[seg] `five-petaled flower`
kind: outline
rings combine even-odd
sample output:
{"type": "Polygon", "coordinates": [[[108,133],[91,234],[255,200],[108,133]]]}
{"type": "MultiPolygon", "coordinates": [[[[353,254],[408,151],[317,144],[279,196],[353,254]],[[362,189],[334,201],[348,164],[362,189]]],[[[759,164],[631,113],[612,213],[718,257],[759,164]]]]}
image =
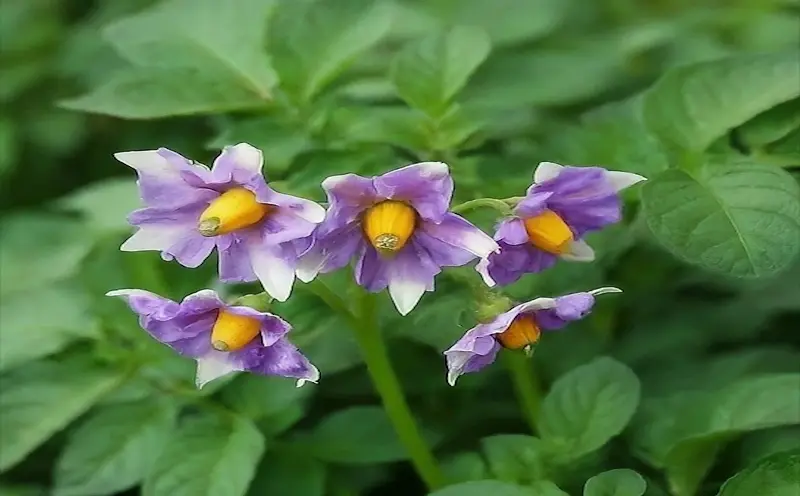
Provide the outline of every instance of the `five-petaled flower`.
{"type": "Polygon", "coordinates": [[[182,355],[195,359],[197,363],[196,383],[198,388],[215,379],[235,371],[246,371],[257,374],[296,378],[298,387],[306,381],[317,382],[320,373],[285,336],[292,330],[290,325],[278,316],[245,306],[226,305],[213,290],[203,290],[188,296],[179,303],[143,290],[124,289],[108,292],[107,296],[119,296],[124,298],[132,310],[139,315],[139,323],[150,335],[182,355]]]}
{"type": "Polygon", "coordinates": [[[479,257],[484,258],[498,249],[497,243],[465,219],[448,211],[454,187],[446,163],[426,162],[411,165],[371,178],[351,174],[329,177],[321,185],[328,195],[329,205],[326,217],[315,233],[314,246],[302,260],[298,276],[305,280],[313,277],[319,272],[328,272],[342,267],[355,260],[355,281],[372,293],[387,288],[400,314],[405,315],[414,308],[425,291],[433,291],[435,275],[445,266],[461,266],[479,257]]]}
{"type": "Polygon", "coordinates": [[[263,160],[261,151],[244,143],[223,149],[210,169],[167,149],[115,153],[115,158],[138,171],[140,194],[147,207],[131,212],[128,221],[139,229],[120,247],[124,251],[159,250],[165,260],[175,259],[182,265],[192,268],[199,266],[216,247],[219,253],[219,273],[221,282],[246,282],[259,280],[270,295],[281,302],[289,297],[294,280],[298,257],[310,247],[312,230],[323,220],[325,213],[321,206],[311,201],[276,192],[268,186],[261,172],[263,160]]]}
{"type": "Polygon", "coordinates": [[[500,221],[494,237],[502,249],[479,262],[477,268],[488,285],[505,285],[513,283],[526,273],[536,273],[553,266],[559,257],[568,261],[589,262],[594,260],[594,251],[583,239],[584,235],[620,221],[622,216],[622,204],[619,191],[646,179],[639,175],[625,172],[611,171],[597,167],[575,167],[543,162],[536,169],[532,183],[525,196],[515,207],[514,216],[500,221]]]}
{"type": "Polygon", "coordinates": [[[478,371],[494,362],[501,348],[520,350],[536,343],[542,331],[556,330],[565,326],[568,322],[582,319],[590,313],[595,301],[595,296],[606,293],[618,293],[620,289],[612,287],[605,287],[586,292],[576,293],[554,298],[538,298],[519,305],[497,316],[490,321],[478,325],[469,330],[451,348],[444,352],[448,369],[447,380],[453,386],[460,375],[478,371]]]}

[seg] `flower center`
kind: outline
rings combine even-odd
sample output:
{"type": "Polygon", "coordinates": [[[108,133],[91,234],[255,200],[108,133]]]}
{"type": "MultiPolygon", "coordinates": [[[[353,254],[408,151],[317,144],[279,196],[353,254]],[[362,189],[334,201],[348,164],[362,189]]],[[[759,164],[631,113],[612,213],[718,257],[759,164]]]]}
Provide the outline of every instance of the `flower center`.
{"type": "Polygon", "coordinates": [[[416,225],[416,213],[414,209],[404,202],[386,200],[375,205],[366,210],[363,220],[363,229],[371,244],[382,254],[392,254],[403,248],[413,233],[416,225]]]}
{"type": "Polygon", "coordinates": [[[524,220],[525,229],[529,237],[530,243],[540,249],[549,253],[558,255],[566,252],[573,240],[573,234],[569,227],[557,213],[547,210],[536,216],[524,220]]]}
{"type": "Polygon", "coordinates": [[[497,336],[497,339],[503,347],[508,349],[517,350],[533,344],[537,342],[540,336],[541,332],[532,315],[526,314],[522,314],[517,316],[508,328],[503,332],[497,336]]]}
{"type": "Polygon", "coordinates": [[[228,190],[212,201],[201,215],[197,227],[198,231],[204,236],[209,237],[229,233],[252,225],[258,222],[267,214],[271,207],[257,202],[254,193],[244,188],[239,187],[228,190]]]}
{"type": "Polygon", "coordinates": [[[212,347],[216,350],[224,352],[230,352],[240,350],[253,340],[260,332],[260,323],[256,318],[234,314],[221,309],[212,330],[211,337],[212,347]]]}

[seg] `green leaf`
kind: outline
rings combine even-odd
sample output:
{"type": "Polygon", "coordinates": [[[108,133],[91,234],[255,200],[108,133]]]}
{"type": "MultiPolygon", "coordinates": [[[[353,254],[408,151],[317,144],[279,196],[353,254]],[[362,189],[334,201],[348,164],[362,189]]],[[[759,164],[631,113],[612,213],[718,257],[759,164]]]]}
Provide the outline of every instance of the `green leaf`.
{"type": "Polygon", "coordinates": [[[746,55],[681,67],[674,69],[663,77],[645,94],[644,115],[649,128],[666,142],[684,149],[700,151],[705,149],[724,134],[761,113],[781,103],[800,96],[800,57],[795,49],[771,54],[746,55]]]}
{"type": "Polygon", "coordinates": [[[484,496],[488,495],[497,496],[536,496],[530,490],[521,486],[515,485],[509,483],[492,480],[483,480],[479,481],[473,481],[452,485],[430,493],[428,496],[484,496]]]}
{"type": "Polygon", "coordinates": [[[19,462],[28,454],[54,434],[88,410],[93,404],[120,384],[122,377],[117,373],[96,367],[85,360],[74,358],[57,362],[45,361],[32,364],[0,377],[0,471],[4,471],[19,462]]]}
{"type": "Polygon", "coordinates": [[[305,453],[289,450],[280,450],[278,451],[271,451],[263,458],[250,487],[249,496],[277,495],[296,496],[325,496],[325,480],[326,472],[324,464],[305,453]]]}
{"type": "Polygon", "coordinates": [[[282,377],[267,377],[243,374],[234,378],[232,382],[224,387],[221,392],[222,401],[232,409],[249,418],[258,419],[267,416],[278,414],[283,410],[300,402],[311,394],[312,388],[297,388],[295,382],[282,377]]]}
{"type": "Polygon", "coordinates": [[[766,496],[795,496],[797,492],[798,476],[800,472],[800,450],[796,449],[789,451],[775,454],[744,470],[725,482],[718,494],[720,496],[749,496],[753,495],[766,496]]]}
{"type": "Polygon", "coordinates": [[[569,496],[566,492],[562,491],[556,484],[548,480],[534,481],[530,486],[529,496],[569,496]]]}
{"type": "Polygon", "coordinates": [[[123,403],[99,409],[71,435],[57,463],[55,473],[55,496],[99,496],[119,492],[137,485],[145,477],[167,440],[175,420],[175,410],[172,406],[151,400],[134,403],[123,403]]]}
{"type": "Polygon", "coordinates": [[[427,37],[409,46],[398,54],[392,65],[390,76],[400,96],[412,106],[423,111],[432,117],[440,117],[446,112],[452,100],[467,82],[470,76],[488,56],[491,46],[488,36],[480,29],[472,27],[455,27],[443,33],[427,37]]]}
{"type": "Polygon", "coordinates": [[[587,481],[584,487],[584,496],[642,496],[648,487],[643,477],[633,470],[625,469],[617,469],[601,473],[593,477],[587,481]]]}
{"type": "Polygon", "coordinates": [[[93,338],[98,336],[98,323],[96,318],[92,315],[88,298],[75,287],[61,284],[39,291],[30,291],[22,293],[14,293],[4,298],[0,304],[0,371],[11,368],[35,359],[40,358],[59,352],[76,340],[83,338],[93,338]],[[42,311],[43,301],[47,306],[47,311],[42,311]]]}
{"type": "Polygon", "coordinates": [[[321,421],[313,431],[308,441],[314,455],[325,461],[350,464],[363,464],[382,463],[407,459],[407,453],[399,442],[392,426],[382,408],[370,406],[359,406],[345,409],[332,414],[321,421]]]}
{"type": "Polygon", "coordinates": [[[299,102],[309,102],[346,68],[359,55],[378,42],[387,32],[390,26],[392,9],[388,2],[377,0],[299,0],[290,2],[282,2],[277,6],[270,25],[268,42],[273,64],[279,76],[281,89],[293,96],[299,102]]]}
{"type": "Polygon", "coordinates": [[[695,171],[669,170],[646,182],[642,190],[642,202],[646,222],[652,233],[661,244],[683,260],[713,271],[739,277],[764,277],[781,271],[793,261],[800,247],[800,187],[783,169],[742,161],[728,163],[711,162],[695,171]]]}
{"type": "Polygon", "coordinates": [[[143,496],[245,496],[265,447],[264,437],[249,420],[233,415],[204,413],[185,422],[168,442],[165,449],[157,459],[151,473],[147,476],[142,491],[143,496]]]}
{"type": "Polygon", "coordinates": [[[496,0],[492,2],[481,0],[443,0],[437,1],[417,0],[408,2],[416,8],[428,13],[443,26],[456,26],[460,25],[480,27],[490,35],[492,42],[501,45],[516,44],[540,38],[555,30],[568,10],[568,3],[552,0],[496,0]]]}
{"type": "Polygon", "coordinates": [[[540,439],[530,436],[511,434],[496,435],[485,438],[481,440],[484,456],[493,475],[500,480],[524,484],[544,477],[544,470],[540,443],[540,439]]]}
{"type": "Polygon", "coordinates": [[[672,445],[664,457],[665,470],[673,492],[679,495],[690,495],[694,493],[708,470],[712,465],[719,449],[724,441],[733,437],[738,433],[783,425],[800,424],[800,402],[797,395],[800,390],[800,374],[773,374],[760,377],[743,379],[723,389],[710,397],[705,409],[699,410],[700,416],[691,427],[690,436],[671,439],[672,445]]]}
{"type": "Polygon", "coordinates": [[[8,485],[0,483],[0,496],[45,496],[49,494],[48,491],[43,488],[30,485],[8,485]]]}
{"type": "Polygon", "coordinates": [[[478,453],[470,452],[462,452],[442,461],[442,470],[447,480],[453,482],[462,482],[486,479],[489,475],[487,465],[483,458],[478,453]]]}
{"type": "Polygon", "coordinates": [[[0,294],[5,295],[16,291],[20,292],[42,286],[48,283],[68,277],[74,274],[84,256],[89,252],[94,241],[81,223],[64,216],[49,215],[41,213],[21,213],[4,217],[0,223],[0,294]]]}
{"type": "Polygon", "coordinates": [[[745,123],[737,129],[736,133],[742,144],[749,148],[762,147],[774,142],[781,140],[800,127],[800,99],[795,99],[777,106],[759,115],[745,123]]]}
{"type": "Polygon", "coordinates": [[[125,221],[128,214],[141,206],[138,188],[135,180],[128,178],[113,178],[91,183],[61,199],[58,203],[63,208],[81,213],[87,224],[92,229],[100,233],[110,232],[129,231],[132,227],[125,221]]]}
{"type": "Polygon", "coordinates": [[[303,152],[312,148],[313,144],[311,137],[302,129],[292,126],[272,116],[266,116],[234,121],[226,124],[221,131],[207,146],[211,148],[220,150],[226,146],[243,142],[248,143],[263,151],[264,157],[264,169],[269,174],[283,175],[288,171],[294,159],[303,152]]]}
{"type": "Polygon", "coordinates": [[[59,102],[61,106],[69,109],[130,119],[153,119],[173,116],[217,113],[262,107],[265,103],[258,96],[239,86],[226,74],[214,71],[205,71],[199,68],[182,68],[174,69],[152,68],[138,68],[121,72],[87,94],[59,102]]]}
{"type": "Polygon", "coordinates": [[[181,84],[192,87],[205,78],[200,75],[214,73],[213,77],[204,80],[229,81],[228,90],[235,94],[248,95],[255,101],[269,99],[274,78],[269,66],[268,57],[263,47],[268,16],[274,4],[273,0],[234,0],[223,2],[212,0],[167,0],[141,12],[123,19],[107,27],[105,36],[123,56],[138,66],[165,69],[189,69],[197,74],[193,77],[179,80],[181,84]]]}
{"type": "Polygon", "coordinates": [[[640,395],[640,386],[636,375],[626,366],[612,359],[603,357],[576,368],[558,379],[542,403],[540,423],[540,431],[543,441],[554,448],[556,452],[568,459],[574,459],[598,449],[623,430],[636,410],[640,395]]]}

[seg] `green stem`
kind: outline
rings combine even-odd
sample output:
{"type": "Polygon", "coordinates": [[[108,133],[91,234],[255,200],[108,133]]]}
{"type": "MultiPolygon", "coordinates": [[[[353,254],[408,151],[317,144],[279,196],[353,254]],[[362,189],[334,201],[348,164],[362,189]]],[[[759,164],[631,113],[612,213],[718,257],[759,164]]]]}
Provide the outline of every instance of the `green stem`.
{"type": "Polygon", "coordinates": [[[511,215],[511,206],[504,200],[489,198],[477,198],[454,206],[450,209],[454,213],[462,213],[479,208],[485,207],[494,209],[504,215],[511,215]]]}
{"type": "Polygon", "coordinates": [[[445,479],[410,410],[404,395],[398,378],[390,362],[387,350],[378,326],[373,296],[363,291],[358,300],[358,306],[355,314],[349,310],[340,297],[321,282],[315,281],[307,286],[335,311],[343,316],[350,323],[361,350],[373,383],[381,398],[385,410],[394,427],[396,434],[408,453],[415,469],[430,491],[445,486],[445,479]]]}
{"type": "Polygon", "coordinates": [[[538,433],[537,422],[541,400],[542,392],[528,358],[522,352],[507,352],[505,355],[505,363],[511,376],[515,391],[523,411],[526,420],[534,434],[538,433]]]}

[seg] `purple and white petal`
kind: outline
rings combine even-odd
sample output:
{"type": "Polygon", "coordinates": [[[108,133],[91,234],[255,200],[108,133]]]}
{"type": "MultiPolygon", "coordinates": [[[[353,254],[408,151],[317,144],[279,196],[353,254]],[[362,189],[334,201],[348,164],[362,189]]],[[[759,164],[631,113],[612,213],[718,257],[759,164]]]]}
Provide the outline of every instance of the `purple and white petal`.
{"type": "Polygon", "coordinates": [[[497,226],[496,232],[494,239],[509,245],[521,245],[529,242],[529,236],[525,228],[523,220],[517,217],[503,219],[497,226]]]}
{"type": "Polygon", "coordinates": [[[241,184],[250,182],[254,176],[258,176],[263,182],[263,177],[261,172],[263,164],[263,154],[260,150],[246,143],[239,143],[239,144],[225,147],[217,158],[215,159],[212,170],[212,174],[215,182],[222,184],[233,182],[241,184]]]}
{"type": "Polygon", "coordinates": [[[536,184],[533,184],[528,190],[525,197],[515,206],[514,213],[520,217],[525,218],[529,218],[537,216],[543,213],[547,208],[547,200],[555,194],[551,191],[536,191],[536,184]]]}
{"type": "Polygon", "coordinates": [[[550,308],[540,308],[527,310],[533,311],[537,323],[542,330],[555,330],[563,328],[570,322],[582,319],[590,313],[595,301],[595,296],[602,294],[621,292],[618,288],[608,287],[604,287],[588,292],[575,293],[555,298],[555,305],[550,308]]]}
{"type": "Polygon", "coordinates": [[[488,257],[490,253],[498,252],[500,248],[496,242],[489,236],[462,217],[452,213],[445,213],[440,223],[428,222],[423,222],[420,230],[431,236],[457,248],[472,253],[475,257],[484,258],[488,257]]]}
{"type": "Polygon", "coordinates": [[[266,347],[260,346],[248,346],[239,351],[230,354],[241,363],[243,370],[262,375],[273,375],[296,378],[298,388],[306,382],[312,382],[316,383],[319,379],[319,371],[295,346],[286,339],[280,339],[270,346],[266,347]]]}
{"type": "Polygon", "coordinates": [[[418,250],[413,246],[407,246],[387,262],[386,275],[388,279],[388,287],[390,296],[400,314],[405,316],[415,307],[425,292],[433,290],[434,278],[441,270],[439,266],[434,263],[426,253],[418,250]]]}
{"type": "Polygon", "coordinates": [[[539,184],[554,179],[561,173],[563,166],[556,163],[548,162],[541,162],[534,172],[533,182],[539,184]]]}
{"type": "Polygon", "coordinates": [[[329,205],[325,219],[317,231],[321,237],[330,233],[344,228],[356,220],[361,213],[367,208],[380,200],[372,179],[352,174],[332,176],[324,180],[321,185],[326,192],[329,205]]]}
{"type": "Polygon", "coordinates": [[[197,388],[201,389],[210,382],[216,379],[238,371],[244,371],[242,361],[232,359],[231,354],[210,349],[207,353],[202,356],[197,358],[197,365],[195,383],[197,388]]]}
{"type": "Polygon", "coordinates": [[[200,191],[185,182],[184,175],[192,175],[197,174],[197,168],[187,159],[173,152],[175,159],[168,159],[163,152],[165,150],[146,150],[142,151],[119,152],[114,154],[116,159],[136,170],[138,175],[138,183],[142,199],[149,205],[165,208],[172,208],[197,201],[208,193],[200,191]]]}
{"type": "Polygon", "coordinates": [[[186,232],[172,245],[167,249],[162,251],[162,259],[168,261],[175,259],[182,265],[189,268],[195,268],[199,266],[208,258],[216,245],[214,238],[205,237],[195,230],[186,232]]]}
{"type": "Polygon", "coordinates": [[[595,260],[595,252],[583,239],[576,239],[570,243],[569,250],[565,253],[559,255],[562,259],[574,262],[591,262],[595,260]]]}
{"type": "Polygon", "coordinates": [[[234,234],[224,236],[220,236],[220,238],[227,238],[225,243],[217,242],[217,247],[219,258],[219,277],[222,282],[236,283],[239,282],[250,282],[257,279],[251,265],[246,240],[234,234]]]}
{"type": "Polygon", "coordinates": [[[606,173],[607,178],[617,192],[643,181],[648,180],[645,177],[634,173],[619,171],[613,171],[607,170],[606,173]]]}
{"type": "Polygon", "coordinates": [[[491,254],[486,261],[482,261],[476,268],[486,282],[490,280],[501,286],[512,284],[525,274],[540,272],[554,265],[558,259],[555,255],[540,250],[529,244],[510,245],[500,241],[500,252],[491,254]]]}
{"type": "Polygon", "coordinates": [[[184,236],[186,229],[182,226],[178,226],[165,224],[140,225],[136,232],[120,246],[120,250],[125,252],[148,251],[163,251],[176,244],[184,236]]]}
{"type": "Polygon", "coordinates": [[[309,223],[316,224],[323,222],[326,214],[325,209],[316,202],[298,197],[278,192],[267,186],[257,193],[257,200],[261,203],[271,204],[280,207],[279,211],[285,215],[290,214],[299,218],[309,223]]]}
{"type": "Polygon", "coordinates": [[[489,351],[484,354],[479,354],[471,352],[459,351],[454,351],[446,354],[446,362],[448,370],[447,377],[447,381],[450,386],[455,386],[458,377],[464,374],[479,371],[494,362],[498,353],[502,347],[494,338],[484,338],[480,345],[486,345],[490,346],[489,351]]]}
{"type": "Polygon", "coordinates": [[[257,242],[257,238],[249,238],[246,245],[252,268],[267,293],[278,301],[283,302],[289,298],[294,281],[297,261],[295,254],[290,252],[290,247],[280,246],[265,246],[257,242]]]}
{"type": "Polygon", "coordinates": [[[441,222],[449,207],[454,187],[447,164],[439,162],[424,162],[400,168],[375,178],[374,182],[377,193],[381,198],[405,201],[412,205],[417,212],[423,219],[437,223],[441,222]]]}
{"type": "Polygon", "coordinates": [[[267,215],[263,221],[256,228],[260,236],[260,242],[266,245],[276,245],[303,238],[310,236],[314,231],[317,224],[308,221],[300,217],[295,213],[283,208],[267,215]]]}

